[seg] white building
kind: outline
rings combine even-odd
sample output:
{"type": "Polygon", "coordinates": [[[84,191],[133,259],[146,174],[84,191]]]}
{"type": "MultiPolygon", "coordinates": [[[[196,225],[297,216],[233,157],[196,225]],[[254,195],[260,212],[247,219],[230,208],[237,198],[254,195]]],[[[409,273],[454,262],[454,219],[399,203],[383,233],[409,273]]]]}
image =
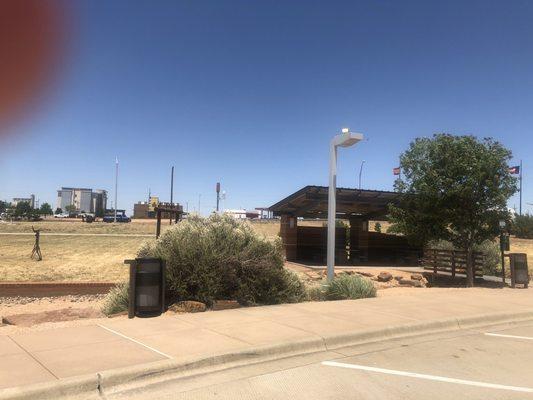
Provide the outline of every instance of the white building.
{"type": "Polygon", "coordinates": [[[226,214],[231,216],[236,219],[256,219],[260,218],[260,212],[257,210],[233,209],[227,209],[229,210],[224,210],[224,214],[226,214]]]}
{"type": "Polygon", "coordinates": [[[77,212],[82,212],[104,214],[107,204],[107,191],[103,190],[94,190],[87,188],[77,188],[63,187],[58,191],[57,204],[57,208],[60,208],[64,211],[68,205],[74,205],[77,212]]]}
{"type": "Polygon", "coordinates": [[[13,200],[10,204],[14,207],[16,207],[18,203],[21,203],[25,202],[30,204],[31,208],[35,208],[35,195],[33,194],[31,194],[29,198],[13,198],[13,200]]]}
{"type": "Polygon", "coordinates": [[[231,216],[236,219],[246,219],[246,210],[242,209],[226,209],[223,213],[231,216]]]}

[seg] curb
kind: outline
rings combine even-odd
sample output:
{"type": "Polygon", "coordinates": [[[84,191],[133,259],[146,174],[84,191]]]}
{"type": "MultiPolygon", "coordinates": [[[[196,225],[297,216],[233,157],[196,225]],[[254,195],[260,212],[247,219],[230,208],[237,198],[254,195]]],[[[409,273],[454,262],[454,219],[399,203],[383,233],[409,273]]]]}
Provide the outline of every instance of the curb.
{"type": "Polygon", "coordinates": [[[232,368],[301,355],[309,354],[392,339],[406,338],[435,333],[487,326],[504,323],[517,323],[533,320],[533,310],[511,313],[498,313],[480,314],[469,317],[452,318],[418,323],[412,323],[391,327],[361,331],[353,333],[303,339],[289,343],[281,343],[256,347],[234,352],[215,354],[208,357],[198,356],[183,360],[166,360],[129,367],[103,371],[99,373],[39,384],[0,390],[0,400],[59,399],[83,394],[88,396],[92,393],[96,399],[100,395],[110,394],[126,388],[131,389],[137,386],[143,386],[169,380],[232,368]]]}

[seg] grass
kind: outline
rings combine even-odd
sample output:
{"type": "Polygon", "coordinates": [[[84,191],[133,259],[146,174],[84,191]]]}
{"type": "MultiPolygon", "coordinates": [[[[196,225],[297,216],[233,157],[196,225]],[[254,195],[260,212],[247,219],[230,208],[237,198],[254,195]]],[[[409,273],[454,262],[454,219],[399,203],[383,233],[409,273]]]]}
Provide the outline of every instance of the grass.
{"type": "MultiPolygon", "coordinates": [[[[151,234],[155,236],[156,224],[156,220],[135,220],[131,223],[107,223],[101,222],[85,223],[78,219],[70,219],[60,220],[52,218],[37,222],[0,222],[0,232],[23,233],[32,233],[32,225],[37,229],[42,229],[42,233],[79,233],[102,234],[151,234]]],[[[162,231],[168,229],[170,221],[166,220],[162,224],[162,231]]]]}
{"type": "Polygon", "coordinates": [[[124,260],[135,256],[137,249],[146,238],[139,237],[51,236],[42,235],[41,240],[41,249],[43,256],[43,260],[38,262],[29,258],[35,241],[32,236],[0,236],[0,281],[104,281],[117,282],[127,278],[127,266],[123,264],[124,260]]]}
{"type": "MultiPolygon", "coordinates": [[[[102,234],[138,234],[155,235],[155,220],[136,220],[128,224],[109,224],[100,222],[89,224],[76,220],[61,220],[49,219],[44,221],[33,223],[28,222],[0,223],[0,232],[31,233],[31,226],[42,229],[41,246],[44,258],[40,263],[29,258],[34,242],[33,236],[0,235],[0,281],[108,281],[119,282],[127,276],[123,260],[134,256],[141,243],[149,238],[125,236],[121,237],[75,236],[79,233],[102,234]],[[47,236],[46,232],[74,234],[71,236],[47,236]]],[[[520,239],[511,237],[511,252],[519,252],[528,254],[530,272],[533,276],[533,239],[520,239]]],[[[252,226],[257,232],[271,239],[277,237],[280,228],[279,221],[253,221],[252,226]]],[[[322,226],[323,221],[299,221],[300,226],[322,226]]],[[[168,221],[164,221],[162,231],[169,229],[168,221]]]]}

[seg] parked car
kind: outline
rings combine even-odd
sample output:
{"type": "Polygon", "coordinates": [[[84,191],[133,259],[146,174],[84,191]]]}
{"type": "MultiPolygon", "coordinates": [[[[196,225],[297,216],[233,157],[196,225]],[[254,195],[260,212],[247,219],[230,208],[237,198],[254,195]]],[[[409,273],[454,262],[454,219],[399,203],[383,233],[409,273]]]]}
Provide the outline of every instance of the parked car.
{"type": "Polygon", "coordinates": [[[69,214],[67,213],[62,213],[60,214],[56,214],[55,213],[54,218],[69,218],[69,214]]]}
{"type": "MultiPolygon", "coordinates": [[[[131,222],[131,218],[123,214],[117,214],[116,218],[116,222],[128,223],[131,222]]],[[[103,217],[103,222],[111,223],[114,222],[114,215],[107,215],[103,217]]]]}

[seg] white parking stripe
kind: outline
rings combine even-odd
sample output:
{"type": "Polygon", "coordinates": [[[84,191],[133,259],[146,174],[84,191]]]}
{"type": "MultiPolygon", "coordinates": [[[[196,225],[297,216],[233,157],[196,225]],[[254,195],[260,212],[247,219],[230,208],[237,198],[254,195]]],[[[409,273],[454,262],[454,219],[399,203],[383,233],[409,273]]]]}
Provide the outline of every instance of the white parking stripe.
{"type": "Polygon", "coordinates": [[[505,338],[520,339],[529,340],[533,340],[533,337],[521,336],[511,335],[492,333],[485,333],[485,335],[490,336],[501,337],[505,338]]]}
{"type": "Polygon", "coordinates": [[[122,334],[116,331],[99,324],[96,325],[108,331],[124,338],[144,347],[167,358],[169,359],[173,359],[173,357],[162,352],[143,343],[132,338],[122,334]]]}
{"type": "Polygon", "coordinates": [[[511,386],[474,381],[458,379],[432,375],[422,374],[411,372],[395,370],[359,365],[329,361],[325,361],[321,363],[327,366],[331,366],[366,371],[386,374],[400,376],[450,383],[466,385],[492,389],[496,389],[520,392],[533,393],[533,388],[511,386]]]}

